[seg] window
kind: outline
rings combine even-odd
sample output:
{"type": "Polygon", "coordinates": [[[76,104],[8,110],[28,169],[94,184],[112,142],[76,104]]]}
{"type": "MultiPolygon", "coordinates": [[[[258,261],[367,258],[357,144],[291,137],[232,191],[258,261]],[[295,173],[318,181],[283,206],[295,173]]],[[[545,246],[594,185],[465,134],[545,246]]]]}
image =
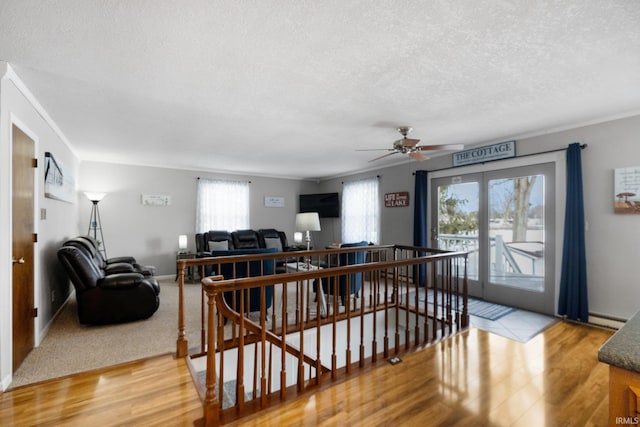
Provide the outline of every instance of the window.
{"type": "Polygon", "coordinates": [[[343,189],[342,212],[342,242],[349,243],[365,241],[379,244],[380,216],[380,207],[378,177],[369,178],[345,183],[343,189]]]}
{"type": "Polygon", "coordinates": [[[214,179],[199,179],[197,189],[196,232],[200,233],[210,230],[234,230],[250,228],[250,205],[249,182],[245,182],[214,179]]]}

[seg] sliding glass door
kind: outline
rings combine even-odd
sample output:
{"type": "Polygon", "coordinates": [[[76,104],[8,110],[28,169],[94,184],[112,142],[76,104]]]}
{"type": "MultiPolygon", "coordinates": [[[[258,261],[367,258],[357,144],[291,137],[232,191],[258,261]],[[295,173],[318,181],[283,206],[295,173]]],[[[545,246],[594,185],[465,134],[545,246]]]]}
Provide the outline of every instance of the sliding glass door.
{"type": "Polygon", "coordinates": [[[442,249],[461,250],[469,252],[469,295],[491,301],[543,313],[553,314],[555,226],[554,193],[554,165],[550,163],[443,178],[432,179],[432,221],[431,233],[434,245],[442,249]]]}
{"type": "Polygon", "coordinates": [[[480,232],[479,228],[481,216],[481,174],[469,174],[461,176],[432,180],[432,216],[431,227],[432,246],[441,249],[468,252],[468,268],[469,290],[470,295],[482,298],[481,268],[480,259],[480,232]]]}

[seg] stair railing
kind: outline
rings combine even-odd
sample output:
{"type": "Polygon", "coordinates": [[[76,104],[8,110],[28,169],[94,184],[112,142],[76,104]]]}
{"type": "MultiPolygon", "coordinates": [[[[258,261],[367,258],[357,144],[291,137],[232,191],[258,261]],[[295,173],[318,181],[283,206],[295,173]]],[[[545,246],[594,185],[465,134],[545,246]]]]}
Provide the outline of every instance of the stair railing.
{"type": "MultiPolygon", "coordinates": [[[[347,377],[357,368],[373,365],[382,357],[387,359],[448,336],[468,326],[466,253],[394,245],[365,247],[368,262],[364,263],[247,278],[225,280],[221,275],[202,279],[203,297],[206,301],[207,323],[202,328],[206,341],[195,356],[206,354],[205,390],[203,404],[206,425],[218,425],[270,404],[347,377]],[[359,275],[362,279],[360,291],[357,296],[349,294],[342,305],[339,283],[350,289],[359,275]],[[246,313],[257,293],[259,297],[259,311],[246,313]],[[326,291],[327,311],[323,314],[319,289],[326,291]],[[271,302],[266,299],[267,287],[273,288],[271,302]]],[[[178,261],[179,277],[183,286],[184,268],[194,264],[200,268],[226,262],[246,263],[257,260],[277,262],[277,257],[267,254],[260,256],[227,257],[178,261]]],[[[310,265],[329,265],[342,254],[364,249],[351,248],[297,253],[310,265]]],[[[178,353],[183,346],[184,323],[184,318],[179,323],[178,353]]]]}

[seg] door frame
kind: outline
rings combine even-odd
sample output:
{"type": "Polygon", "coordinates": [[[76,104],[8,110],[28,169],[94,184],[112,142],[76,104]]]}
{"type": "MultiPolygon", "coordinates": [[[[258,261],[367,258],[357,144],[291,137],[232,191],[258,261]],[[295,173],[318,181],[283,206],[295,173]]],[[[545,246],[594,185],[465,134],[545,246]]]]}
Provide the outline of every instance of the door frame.
{"type": "MultiPolygon", "coordinates": [[[[516,158],[485,163],[454,168],[449,168],[431,172],[427,175],[429,194],[430,198],[438,196],[431,193],[433,179],[452,177],[476,173],[481,173],[527,166],[540,163],[553,163],[555,167],[555,239],[554,276],[552,282],[554,287],[553,294],[553,312],[557,313],[558,306],[559,286],[561,274],[565,206],[566,194],[566,149],[539,154],[525,155],[516,158]]],[[[431,231],[432,204],[430,201],[427,205],[427,241],[431,242],[433,238],[431,231]]]]}

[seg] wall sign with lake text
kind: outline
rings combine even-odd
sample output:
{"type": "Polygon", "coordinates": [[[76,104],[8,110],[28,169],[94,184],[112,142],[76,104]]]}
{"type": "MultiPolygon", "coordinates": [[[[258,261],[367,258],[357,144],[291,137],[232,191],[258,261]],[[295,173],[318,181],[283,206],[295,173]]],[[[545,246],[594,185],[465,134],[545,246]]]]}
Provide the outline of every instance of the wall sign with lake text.
{"type": "Polygon", "coordinates": [[[384,207],[405,207],[409,206],[409,192],[404,191],[402,192],[398,192],[386,193],[384,196],[384,207]]]}

